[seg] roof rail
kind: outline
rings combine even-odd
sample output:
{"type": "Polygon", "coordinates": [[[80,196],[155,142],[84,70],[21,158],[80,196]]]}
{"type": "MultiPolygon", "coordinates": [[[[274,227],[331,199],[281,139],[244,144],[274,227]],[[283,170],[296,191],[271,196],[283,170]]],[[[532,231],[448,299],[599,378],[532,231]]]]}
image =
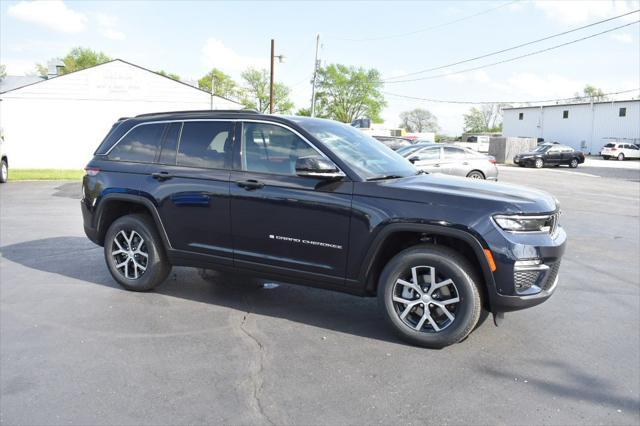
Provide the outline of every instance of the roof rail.
{"type": "Polygon", "coordinates": [[[259,114],[258,110],[252,109],[242,109],[238,110],[193,110],[171,111],[158,112],[141,114],[135,116],[136,118],[167,114],[194,113],[244,113],[259,114]]]}

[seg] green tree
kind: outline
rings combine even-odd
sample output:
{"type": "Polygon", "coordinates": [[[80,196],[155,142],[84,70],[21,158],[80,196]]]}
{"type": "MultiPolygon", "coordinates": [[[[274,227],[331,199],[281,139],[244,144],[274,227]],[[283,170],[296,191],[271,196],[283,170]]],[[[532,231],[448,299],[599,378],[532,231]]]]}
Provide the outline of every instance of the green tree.
{"type": "Polygon", "coordinates": [[[439,129],[437,118],[429,111],[421,108],[417,108],[410,111],[401,112],[400,116],[401,122],[400,127],[405,129],[409,132],[437,132],[439,129]]]}
{"type": "Polygon", "coordinates": [[[216,68],[213,68],[210,72],[197,81],[199,88],[214,94],[214,95],[226,98],[236,98],[238,95],[238,87],[236,82],[228,75],[216,68]],[[213,93],[212,90],[212,82],[213,84],[213,93]]]}
{"type": "Polygon", "coordinates": [[[2,64],[0,64],[0,81],[2,81],[6,76],[6,66],[2,64]]]}
{"type": "Polygon", "coordinates": [[[493,104],[483,104],[480,108],[472,107],[467,114],[463,114],[464,122],[464,131],[476,133],[485,132],[500,132],[502,129],[502,108],[509,105],[495,103],[493,104]]]}
{"type": "MultiPolygon", "coordinates": [[[[240,101],[245,107],[258,110],[260,112],[265,113],[269,111],[270,87],[269,75],[266,69],[258,70],[250,68],[241,74],[245,85],[241,93],[240,101]]],[[[290,89],[282,83],[274,83],[274,113],[289,113],[294,107],[293,103],[289,98],[290,89]]]]}
{"type": "Polygon", "coordinates": [[[345,123],[349,123],[358,118],[370,118],[375,122],[381,122],[380,114],[386,103],[381,92],[382,84],[380,74],[377,70],[351,67],[340,64],[331,64],[318,70],[316,99],[318,116],[334,119],[345,123]]]}
{"type": "Polygon", "coordinates": [[[575,97],[579,100],[586,100],[590,102],[594,102],[603,101],[607,99],[607,97],[601,89],[591,85],[587,84],[584,88],[582,94],[576,92],[575,97]]]}
{"type": "Polygon", "coordinates": [[[36,63],[36,66],[35,64],[37,74],[42,77],[47,77],[48,73],[48,68],[47,66],[42,64],[36,63]]]}
{"type": "Polygon", "coordinates": [[[66,56],[61,59],[64,64],[64,68],[62,70],[62,74],[66,74],[72,72],[88,68],[110,61],[112,59],[102,52],[95,51],[89,48],[77,47],[69,52],[66,56]]]}
{"type": "Polygon", "coordinates": [[[180,81],[180,76],[174,73],[169,73],[163,70],[158,70],[160,71],[156,71],[156,73],[166,77],[168,77],[175,80],[180,81]]]}
{"type": "Polygon", "coordinates": [[[309,108],[299,108],[295,113],[295,115],[300,116],[304,116],[308,117],[311,116],[311,109],[309,108]]]}

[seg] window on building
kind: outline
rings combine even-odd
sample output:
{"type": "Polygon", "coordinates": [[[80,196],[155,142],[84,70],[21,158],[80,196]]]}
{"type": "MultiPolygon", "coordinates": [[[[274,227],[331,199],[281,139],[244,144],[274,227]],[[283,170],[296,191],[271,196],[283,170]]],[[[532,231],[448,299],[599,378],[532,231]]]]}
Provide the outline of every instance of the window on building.
{"type": "Polygon", "coordinates": [[[520,112],[518,118],[519,120],[523,120],[524,114],[523,112],[520,112]]]}
{"type": "Polygon", "coordinates": [[[233,123],[220,121],[196,121],[192,122],[184,122],[178,150],[177,161],[178,165],[206,168],[227,169],[231,168],[233,128],[233,123]]]}
{"type": "Polygon", "coordinates": [[[619,108],[619,117],[625,117],[626,115],[626,107],[623,107],[619,108]]]}
{"type": "Polygon", "coordinates": [[[569,117],[569,112],[568,110],[564,110],[563,113],[563,119],[568,119],[569,117]]]}
{"type": "Polygon", "coordinates": [[[319,153],[298,136],[292,132],[282,127],[270,124],[252,123],[244,123],[243,128],[242,148],[243,154],[243,169],[247,171],[289,175],[295,175],[295,165],[298,158],[303,157],[320,157],[319,153]]]}
{"type": "Polygon", "coordinates": [[[144,124],[134,128],[127,133],[124,137],[112,150],[108,156],[110,160],[136,162],[152,162],[155,160],[156,152],[160,142],[165,125],[164,123],[158,123],[156,124],[144,124]]]}

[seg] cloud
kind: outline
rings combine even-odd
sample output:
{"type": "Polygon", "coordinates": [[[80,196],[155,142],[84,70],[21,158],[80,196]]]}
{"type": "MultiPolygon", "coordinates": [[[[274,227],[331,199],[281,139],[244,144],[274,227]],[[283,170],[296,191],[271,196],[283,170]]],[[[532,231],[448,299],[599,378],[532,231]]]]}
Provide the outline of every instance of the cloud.
{"type": "Polygon", "coordinates": [[[202,62],[209,68],[215,67],[229,73],[243,72],[247,67],[264,68],[268,68],[268,62],[266,58],[259,58],[244,56],[238,54],[230,48],[225,46],[223,42],[214,38],[208,38],[202,49],[202,62]]]}
{"type": "Polygon", "coordinates": [[[127,37],[125,34],[117,29],[118,19],[114,16],[102,13],[96,13],[95,16],[100,34],[109,39],[118,41],[123,40],[127,37]]]}
{"type": "Polygon", "coordinates": [[[36,73],[36,66],[35,62],[21,59],[3,58],[3,65],[6,65],[6,71],[7,75],[11,75],[16,76],[34,74],[36,73]]]}
{"type": "MultiPolygon", "coordinates": [[[[580,0],[559,0],[549,1],[539,0],[534,3],[537,8],[541,10],[551,19],[564,24],[574,25],[587,23],[599,19],[607,18],[629,12],[637,9],[637,0],[620,0],[602,1],[580,0]]],[[[637,19],[637,14],[632,14],[627,17],[628,21],[637,19]]]]}
{"type": "Polygon", "coordinates": [[[524,99],[538,100],[548,98],[564,98],[572,96],[576,92],[581,92],[587,82],[577,80],[573,80],[557,74],[551,74],[542,75],[526,72],[524,73],[516,73],[506,79],[505,83],[501,85],[506,94],[510,92],[512,97],[520,96],[524,99]]]}
{"type": "Polygon", "coordinates": [[[491,80],[488,74],[483,70],[477,70],[475,71],[457,74],[452,74],[445,76],[446,79],[457,83],[466,82],[485,83],[489,83],[491,80]]]}
{"type": "Polygon", "coordinates": [[[621,43],[625,44],[629,44],[633,42],[633,38],[630,34],[626,33],[621,33],[617,34],[611,34],[610,38],[621,43]]]}
{"type": "Polygon", "coordinates": [[[79,33],[85,31],[87,27],[87,17],[83,14],[70,9],[62,0],[53,0],[51,1],[35,1],[29,2],[25,1],[21,1],[9,7],[8,12],[9,16],[22,21],[39,25],[52,30],[67,33],[79,33]]]}

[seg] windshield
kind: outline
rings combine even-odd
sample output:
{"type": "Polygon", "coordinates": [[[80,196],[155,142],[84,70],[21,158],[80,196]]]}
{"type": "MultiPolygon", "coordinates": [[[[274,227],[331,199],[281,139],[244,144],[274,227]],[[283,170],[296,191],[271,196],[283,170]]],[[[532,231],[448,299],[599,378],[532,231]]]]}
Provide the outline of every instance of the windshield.
{"type": "Polygon", "coordinates": [[[350,126],[329,120],[309,119],[298,119],[297,123],[319,140],[360,175],[367,180],[388,177],[405,177],[419,173],[412,164],[392,150],[361,131],[350,126]]]}
{"type": "Polygon", "coordinates": [[[533,152],[545,152],[552,146],[550,145],[540,145],[542,146],[538,146],[533,152]]]}

